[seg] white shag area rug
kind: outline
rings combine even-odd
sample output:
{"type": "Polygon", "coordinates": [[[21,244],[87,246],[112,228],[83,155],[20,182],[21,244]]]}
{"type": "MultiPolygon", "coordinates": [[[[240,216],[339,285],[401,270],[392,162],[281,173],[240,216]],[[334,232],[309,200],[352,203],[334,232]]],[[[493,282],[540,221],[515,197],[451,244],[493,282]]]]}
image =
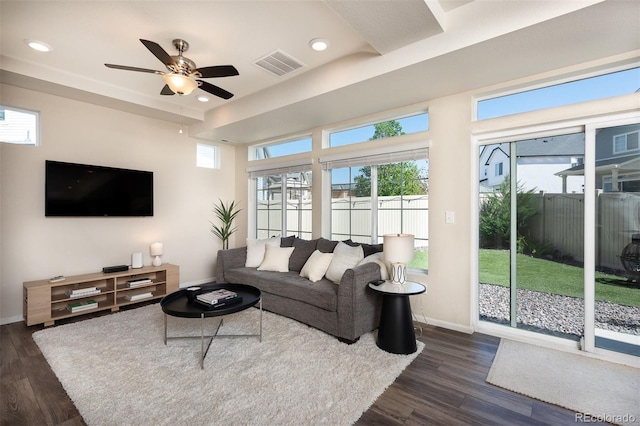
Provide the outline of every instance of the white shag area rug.
{"type": "Polygon", "coordinates": [[[577,422],[594,422],[598,421],[619,424],[640,424],[640,369],[632,367],[608,362],[586,356],[560,351],[538,346],[502,339],[486,381],[500,387],[575,411],[577,422]]]}
{"type": "MultiPolygon", "coordinates": [[[[363,336],[354,345],[347,345],[320,331],[279,315],[263,312],[263,342],[256,337],[214,339],[204,363],[204,370],[200,369],[200,339],[172,339],[164,346],[164,315],[158,303],[76,323],[44,329],[33,334],[33,338],[88,425],[262,425],[311,424],[346,425],[354,423],[425,347],[418,341],[418,351],[410,355],[391,354],[377,348],[372,332],[363,336]]],[[[258,333],[260,311],[253,308],[226,317],[219,334],[258,333]]],[[[200,335],[200,320],[168,317],[169,335],[200,335]]],[[[208,318],[205,331],[214,332],[218,318],[208,318]]]]}

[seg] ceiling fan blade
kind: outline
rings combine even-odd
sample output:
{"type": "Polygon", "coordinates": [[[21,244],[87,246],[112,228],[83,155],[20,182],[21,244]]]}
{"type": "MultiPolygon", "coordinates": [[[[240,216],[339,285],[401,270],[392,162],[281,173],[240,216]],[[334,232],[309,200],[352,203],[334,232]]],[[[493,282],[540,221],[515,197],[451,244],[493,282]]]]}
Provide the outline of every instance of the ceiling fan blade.
{"type": "Polygon", "coordinates": [[[105,64],[106,67],[114,69],[118,69],[132,71],[149,73],[162,75],[165,74],[163,71],[154,70],[143,68],[119,65],[111,64],[105,64]]]}
{"type": "Polygon", "coordinates": [[[177,66],[175,61],[160,45],[152,41],[141,39],[140,40],[150,52],[156,56],[159,60],[167,66],[177,66]]]}
{"type": "Polygon", "coordinates": [[[165,85],[161,91],[160,94],[163,95],[174,95],[175,93],[170,89],[168,85],[165,85]]]}
{"type": "Polygon", "coordinates": [[[199,88],[209,93],[224,99],[229,99],[235,95],[217,86],[211,84],[207,82],[200,80],[196,80],[199,84],[199,88]]]}
{"type": "Polygon", "coordinates": [[[222,65],[220,66],[214,66],[199,68],[196,71],[200,74],[202,78],[210,78],[221,77],[234,76],[239,75],[238,70],[234,66],[230,65],[222,65]]]}

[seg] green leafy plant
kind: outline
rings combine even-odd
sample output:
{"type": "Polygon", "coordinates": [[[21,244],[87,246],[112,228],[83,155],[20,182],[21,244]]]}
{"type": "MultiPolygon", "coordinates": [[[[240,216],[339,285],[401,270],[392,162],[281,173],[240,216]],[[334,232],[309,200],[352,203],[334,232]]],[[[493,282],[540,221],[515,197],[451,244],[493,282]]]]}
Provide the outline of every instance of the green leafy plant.
{"type": "MultiPolygon", "coordinates": [[[[507,175],[497,192],[490,194],[480,208],[480,239],[481,247],[486,248],[495,248],[504,249],[509,248],[510,240],[511,206],[511,192],[509,175],[507,175]]],[[[528,241],[525,235],[529,221],[536,213],[533,203],[535,194],[535,189],[525,191],[519,181],[516,186],[517,214],[517,229],[518,233],[517,238],[519,251],[521,252],[528,241]]]]}
{"type": "Polygon", "coordinates": [[[222,200],[219,199],[219,204],[214,204],[213,212],[215,213],[217,218],[223,224],[218,225],[210,221],[211,227],[211,232],[222,241],[223,249],[229,249],[228,239],[238,228],[233,226],[233,222],[236,217],[241,211],[237,206],[236,202],[232,200],[229,204],[225,204],[222,200]]]}

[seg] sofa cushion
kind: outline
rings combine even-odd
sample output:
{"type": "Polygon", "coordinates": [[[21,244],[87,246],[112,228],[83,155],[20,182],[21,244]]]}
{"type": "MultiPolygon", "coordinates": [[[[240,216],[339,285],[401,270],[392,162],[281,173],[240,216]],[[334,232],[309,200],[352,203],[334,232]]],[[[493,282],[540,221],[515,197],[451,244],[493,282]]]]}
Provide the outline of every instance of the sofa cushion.
{"type": "Polygon", "coordinates": [[[281,237],[280,242],[280,247],[292,247],[293,245],[294,240],[295,242],[296,237],[297,236],[293,235],[291,236],[285,237],[281,237]]]}
{"type": "MultiPolygon", "coordinates": [[[[290,271],[285,273],[279,272],[263,271],[259,271],[255,268],[244,268],[231,269],[225,272],[225,276],[229,282],[248,284],[253,286],[259,289],[263,292],[272,294],[298,301],[329,311],[333,312],[337,310],[337,286],[332,282],[326,279],[322,279],[314,283],[307,279],[299,276],[297,272],[290,271]]],[[[266,305],[264,309],[270,309],[266,305]]]]}
{"type": "Polygon", "coordinates": [[[273,237],[275,238],[264,239],[258,240],[246,238],[247,250],[247,255],[245,265],[247,267],[258,267],[262,262],[264,258],[265,250],[265,245],[278,246],[280,245],[280,237],[273,237]]]}
{"type": "Polygon", "coordinates": [[[358,264],[364,257],[362,248],[359,246],[352,247],[345,243],[339,242],[336,246],[333,252],[334,255],[326,273],[326,278],[337,284],[339,284],[345,271],[358,265],[358,264]]]}
{"type": "Polygon", "coordinates": [[[302,277],[308,278],[311,282],[316,282],[323,278],[331,262],[334,253],[323,253],[318,250],[315,250],[302,268],[299,275],[302,277]]]}
{"type": "Polygon", "coordinates": [[[294,271],[300,272],[303,267],[311,255],[316,249],[317,240],[307,240],[296,238],[293,243],[294,250],[289,260],[289,270],[294,271]]]}
{"type": "Polygon", "coordinates": [[[265,247],[265,253],[264,258],[257,270],[264,271],[287,272],[289,271],[289,260],[294,250],[294,247],[278,247],[267,244],[265,247]]]}
{"type": "Polygon", "coordinates": [[[383,250],[383,244],[370,244],[354,242],[350,239],[342,241],[346,244],[353,247],[358,246],[362,247],[364,253],[364,257],[370,256],[375,253],[382,252],[383,250]]]}
{"type": "Polygon", "coordinates": [[[358,265],[359,266],[366,263],[376,263],[380,267],[380,271],[381,279],[385,280],[389,280],[390,263],[385,260],[382,252],[378,252],[365,257],[358,265]]]}
{"type": "Polygon", "coordinates": [[[373,254],[383,252],[383,244],[361,244],[362,248],[363,248],[364,256],[367,257],[373,254]]]}

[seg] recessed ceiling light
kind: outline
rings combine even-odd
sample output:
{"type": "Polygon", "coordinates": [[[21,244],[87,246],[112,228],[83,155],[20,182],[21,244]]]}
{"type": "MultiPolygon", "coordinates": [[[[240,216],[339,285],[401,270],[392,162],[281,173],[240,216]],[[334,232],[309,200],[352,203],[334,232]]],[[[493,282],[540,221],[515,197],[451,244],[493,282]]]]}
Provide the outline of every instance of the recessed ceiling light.
{"type": "Polygon", "coordinates": [[[24,42],[30,47],[35,50],[42,52],[49,52],[53,50],[52,46],[48,44],[41,41],[35,40],[25,39],[24,42]]]}
{"type": "Polygon", "coordinates": [[[201,96],[203,95],[197,97],[197,100],[201,102],[209,102],[209,98],[205,96],[201,96]]]}
{"type": "Polygon", "coordinates": [[[329,45],[329,41],[325,39],[317,38],[318,39],[314,39],[309,42],[309,46],[314,50],[319,51],[323,51],[327,49],[329,45]]]}

